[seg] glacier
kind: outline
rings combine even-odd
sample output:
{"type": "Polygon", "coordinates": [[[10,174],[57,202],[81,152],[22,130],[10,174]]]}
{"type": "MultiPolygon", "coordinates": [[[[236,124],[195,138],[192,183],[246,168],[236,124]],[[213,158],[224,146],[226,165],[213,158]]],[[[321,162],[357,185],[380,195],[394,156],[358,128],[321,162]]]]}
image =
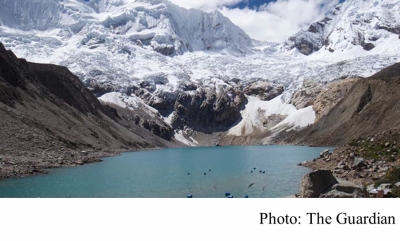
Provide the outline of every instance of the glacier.
{"type": "MultiPolygon", "coordinates": [[[[393,0],[348,0],[337,6],[321,21],[313,24],[307,29],[295,34],[283,43],[275,43],[253,40],[246,33],[217,11],[205,12],[194,9],[185,9],[165,0],[0,0],[0,41],[18,56],[33,62],[59,64],[67,67],[83,81],[101,100],[132,109],[141,108],[152,114],[158,111],[163,115],[166,122],[173,125],[174,105],[180,94],[194,95],[201,90],[213,90],[217,95],[222,93],[230,97],[234,91],[257,81],[264,81],[285,87],[284,93],[272,100],[263,101],[253,96],[247,96],[248,103],[241,113],[242,119],[229,128],[228,135],[251,134],[253,129],[264,129],[260,119],[277,114],[284,116],[282,121],[269,129],[274,131],[300,128],[313,124],[316,115],[310,107],[299,110],[289,103],[293,93],[301,87],[304,80],[311,80],[323,84],[349,77],[367,77],[388,66],[400,61],[400,2],[393,0]]],[[[176,134],[180,137],[183,127],[179,126],[176,134]]],[[[190,139],[190,144],[197,143],[190,139]]]]}

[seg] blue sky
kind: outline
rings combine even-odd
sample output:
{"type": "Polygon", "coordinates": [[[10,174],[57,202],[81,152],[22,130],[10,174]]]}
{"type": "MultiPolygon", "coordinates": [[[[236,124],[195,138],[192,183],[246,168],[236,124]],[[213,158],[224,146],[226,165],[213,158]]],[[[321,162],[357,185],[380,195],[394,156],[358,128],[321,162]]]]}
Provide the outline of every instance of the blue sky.
{"type": "Polygon", "coordinates": [[[275,1],[271,0],[248,0],[248,2],[246,2],[244,1],[229,7],[230,8],[238,8],[242,9],[247,7],[252,9],[257,8],[262,5],[266,3],[273,2],[275,1]]]}
{"type": "MultiPolygon", "coordinates": [[[[243,1],[239,3],[235,4],[232,6],[227,6],[230,8],[236,8],[243,9],[247,7],[251,9],[255,9],[259,7],[264,4],[266,4],[272,2],[276,2],[276,0],[250,0],[246,1],[243,1]]],[[[340,2],[343,2],[345,0],[340,0],[340,2]]]]}

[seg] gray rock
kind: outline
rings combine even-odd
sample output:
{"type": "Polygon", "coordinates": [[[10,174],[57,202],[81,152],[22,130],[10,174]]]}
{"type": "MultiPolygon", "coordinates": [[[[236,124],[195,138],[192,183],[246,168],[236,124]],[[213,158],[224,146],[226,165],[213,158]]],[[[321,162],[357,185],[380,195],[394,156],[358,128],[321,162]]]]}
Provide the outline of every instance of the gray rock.
{"type": "Polygon", "coordinates": [[[282,94],[285,88],[281,85],[274,85],[266,81],[256,81],[247,86],[243,91],[246,95],[253,95],[257,96],[262,100],[269,101],[282,94]]]}
{"type": "Polygon", "coordinates": [[[320,153],[320,158],[324,158],[330,155],[330,151],[331,150],[328,149],[324,150],[324,151],[320,153]]]}
{"type": "Polygon", "coordinates": [[[320,195],[320,198],[364,198],[368,196],[367,194],[361,187],[357,186],[344,185],[336,184],[327,192],[320,195]]]}
{"type": "Polygon", "coordinates": [[[353,162],[352,168],[353,166],[353,168],[364,167],[366,166],[365,160],[362,158],[355,158],[353,162]]]}
{"type": "Polygon", "coordinates": [[[334,185],[338,183],[338,182],[330,170],[318,170],[313,172],[312,172],[305,175],[301,183],[300,190],[300,197],[305,198],[315,198],[319,197],[320,194],[328,190],[334,185]]]}
{"type": "Polygon", "coordinates": [[[378,173],[383,173],[388,171],[389,169],[387,166],[385,167],[383,167],[378,170],[378,173]]]}
{"type": "Polygon", "coordinates": [[[340,161],[337,166],[336,168],[340,169],[344,169],[345,165],[346,164],[342,161],[340,161]]]}

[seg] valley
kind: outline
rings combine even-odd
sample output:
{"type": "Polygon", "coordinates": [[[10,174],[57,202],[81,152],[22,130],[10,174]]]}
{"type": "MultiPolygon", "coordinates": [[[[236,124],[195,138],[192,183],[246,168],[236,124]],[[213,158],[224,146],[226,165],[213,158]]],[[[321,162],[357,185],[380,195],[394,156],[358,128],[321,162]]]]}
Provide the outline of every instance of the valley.
{"type": "Polygon", "coordinates": [[[185,146],[223,146],[289,144],[319,146],[338,146],[329,161],[324,157],[304,165],[315,169],[328,168],[342,178],[357,182],[372,182],[384,177],[388,170],[398,165],[397,143],[389,142],[394,156],[390,164],[383,165],[383,154],[378,151],[372,156],[367,155],[376,145],[357,147],[351,144],[356,140],[369,142],[382,134],[382,142],[399,132],[399,101],[400,2],[393,0],[379,0],[373,1],[347,0],[333,8],[324,18],[280,43],[254,40],[218,11],[206,12],[195,9],[185,9],[166,0],[89,0],[48,0],[28,1],[0,0],[0,111],[1,115],[0,178],[8,178],[42,173],[47,168],[78,165],[100,161],[99,157],[114,155],[121,152],[185,146]],[[365,169],[353,168],[354,158],[365,158],[365,169]]]}

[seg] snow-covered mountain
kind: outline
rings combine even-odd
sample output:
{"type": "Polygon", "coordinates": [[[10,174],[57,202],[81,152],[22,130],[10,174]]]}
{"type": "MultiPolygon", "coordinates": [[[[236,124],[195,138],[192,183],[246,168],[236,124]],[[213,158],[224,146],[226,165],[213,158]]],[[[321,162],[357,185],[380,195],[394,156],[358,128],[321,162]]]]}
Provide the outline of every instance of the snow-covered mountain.
{"type": "MultiPolygon", "coordinates": [[[[369,51],[380,45],[388,44],[388,40],[400,33],[400,2],[396,0],[366,0],[362,1],[358,0],[348,0],[337,7],[321,21],[314,23],[305,31],[301,31],[287,40],[285,44],[289,49],[296,48],[303,54],[308,55],[322,49],[332,52],[337,51],[345,51],[353,49],[356,46],[361,46],[364,50],[369,51]]],[[[387,48],[391,46],[383,46],[387,48]]]]}
{"type": "Polygon", "coordinates": [[[160,0],[92,0],[88,1],[76,0],[20,0],[16,1],[6,0],[0,0],[0,11],[2,24],[9,27],[27,31],[32,30],[44,31],[54,29],[65,30],[64,34],[83,34],[84,38],[79,43],[83,45],[90,45],[107,42],[111,44],[116,44],[113,39],[124,36],[118,40],[129,41],[139,45],[149,46],[156,51],[166,55],[182,54],[189,51],[216,50],[225,50],[235,54],[245,54],[250,51],[251,39],[245,32],[232,23],[218,11],[207,13],[194,9],[186,10],[168,1],[160,0]]]}
{"type": "Polygon", "coordinates": [[[101,100],[133,109],[141,108],[155,115],[161,114],[166,122],[177,130],[177,138],[191,144],[197,144],[188,134],[193,130],[208,133],[225,130],[231,136],[243,136],[266,132],[300,128],[313,123],[315,119],[314,109],[308,105],[293,105],[291,100],[294,93],[302,87],[304,79],[317,85],[352,76],[367,77],[388,66],[400,61],[400,40],[398,36],[400,29],[400,1],[390,0],[349,0],[338,6],[320,22],[312,24],[308,30],[297,33],[282,44],[254,41],[243,31],[217,11],[206,13],[199,10],[182,8],[166,0],[0,0],[0,41],[19,56],[34,62],[54,63],[66,66],[82,80],[101,100]]]}

